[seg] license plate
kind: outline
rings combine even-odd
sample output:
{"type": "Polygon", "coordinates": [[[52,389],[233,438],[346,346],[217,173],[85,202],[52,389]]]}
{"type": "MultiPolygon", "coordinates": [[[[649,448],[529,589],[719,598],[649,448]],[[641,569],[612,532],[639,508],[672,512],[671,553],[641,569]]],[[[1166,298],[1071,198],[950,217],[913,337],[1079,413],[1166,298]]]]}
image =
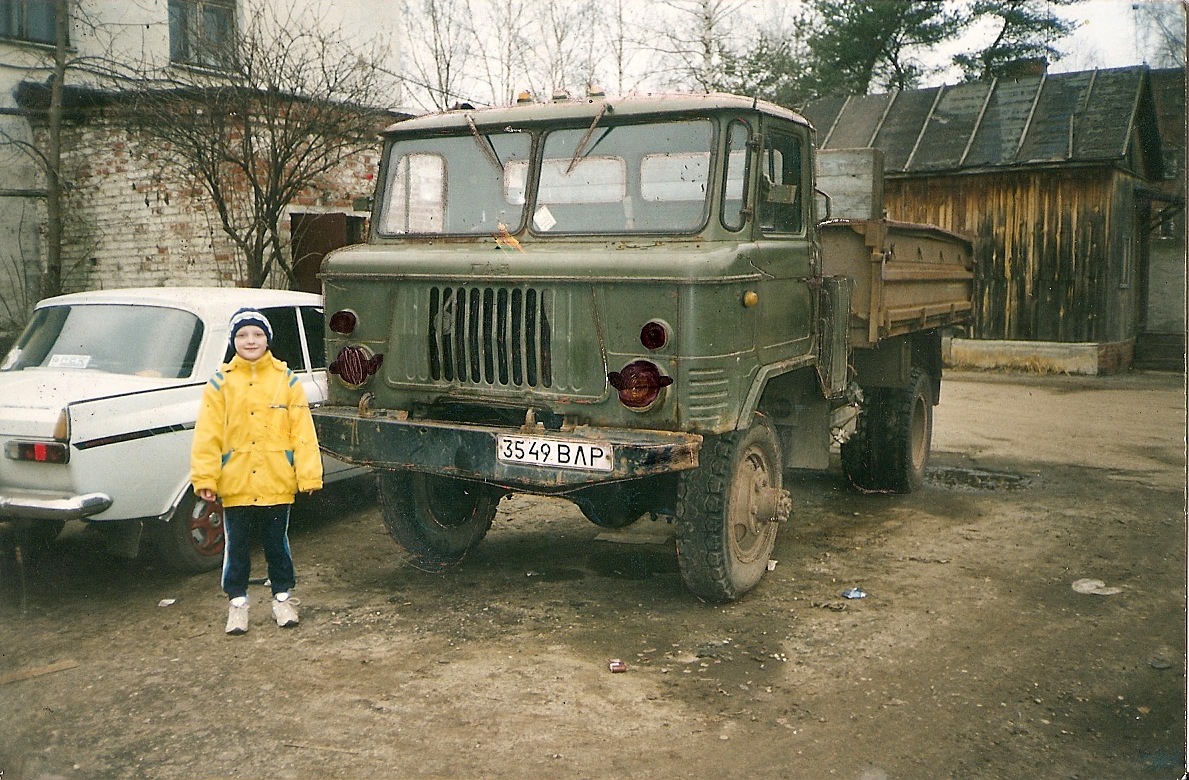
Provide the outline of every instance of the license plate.
{"type": "Polygon", "coordinates": [[[600,471],[612,471],[614,467],[613,446],[606,444],[582,441],[532,437],[501,435],[497,437],[497,456],[500,461],[538,466],[600,471]]]}

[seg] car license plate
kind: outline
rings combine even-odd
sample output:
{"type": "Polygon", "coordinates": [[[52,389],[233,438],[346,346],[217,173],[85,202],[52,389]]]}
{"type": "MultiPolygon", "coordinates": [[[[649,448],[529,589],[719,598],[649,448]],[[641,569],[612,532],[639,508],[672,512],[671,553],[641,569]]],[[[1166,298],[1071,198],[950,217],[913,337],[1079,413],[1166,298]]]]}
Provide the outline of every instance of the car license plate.
{"type": "Polygon", "coordinates": [[[497,456],[500,461],[538,466],[600,471],[612,471],[614,467],[613,447],[607,444],[582,441],[532,437],[501,435],[497,437],[497,456]]]}

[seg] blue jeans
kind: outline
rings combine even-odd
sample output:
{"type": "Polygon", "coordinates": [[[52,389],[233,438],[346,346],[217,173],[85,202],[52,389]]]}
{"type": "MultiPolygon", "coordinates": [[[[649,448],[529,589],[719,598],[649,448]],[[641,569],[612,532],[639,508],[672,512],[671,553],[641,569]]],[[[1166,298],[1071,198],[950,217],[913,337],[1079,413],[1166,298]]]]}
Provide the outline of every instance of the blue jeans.
{"type": "Polygon", "coordinates": [[[222,588],[229,599],[246,596],[249,583],[251,562],[251,542],[256,531],[261,538],[273,595],[289,591],[295,586],[295,573],[287,534],[291,504],[282,505],[229,507],[224,509],[225,546],[222,576],[222,588]]]}

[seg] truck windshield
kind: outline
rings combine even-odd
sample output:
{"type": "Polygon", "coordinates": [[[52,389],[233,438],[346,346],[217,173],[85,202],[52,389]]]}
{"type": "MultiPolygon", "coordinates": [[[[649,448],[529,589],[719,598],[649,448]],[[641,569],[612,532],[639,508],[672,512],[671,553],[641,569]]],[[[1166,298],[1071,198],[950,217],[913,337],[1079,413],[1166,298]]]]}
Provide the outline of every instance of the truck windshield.
{"type": "Polygon", "coordinates": [[[545,134],[539,161],[530,159],[532,136],[529,132],[472,128],[470,134],[394,141],[389,147],[378,229],[381,235],[518,233],[524,226],[525,210],[532,203],[531,229],[538,234],[693,233],[705,223],[709,201],[713,132],[709,119],[623,125],[603,124],[554,130],[545,134]],[[532,192],[530,170],[539,167],[532,192]]]}
{"type": "Polygon", "coordinates": [[[524,209],[523,183],[518,193],[510,183],[528,159],[531,142],[529,133],[484,130],[461,136],[394,141],[387,153],[387,176],[378,226],[379,233],[387,235],[416,234],[487,234],[499,232],[502,226],[513,233],[522,226],[524,209]]]}
{"type": "Polygon", "coordinates": [[[181,310],[163,307],[120,304],[90,304],[71,306],[51,306],[38,309],[14,347],[0,365],[0,370],[13,371],[41,367],[64,370],[84,370],[153,377],[182,378],[191,376],[203,333],[203,324],[195,315],[181,310]]]}
{"type": "MultiPolygon", "coordinates": [[[[533,231],[540,233],[694,232],[705,222],[710,184],[712,129],[708,120],[599,126],[592,128],[557,130],[546,135],[532,223],[533,231]]],[[[515,172],[518,181],[524,181],[525,170],[515,172]]]]}

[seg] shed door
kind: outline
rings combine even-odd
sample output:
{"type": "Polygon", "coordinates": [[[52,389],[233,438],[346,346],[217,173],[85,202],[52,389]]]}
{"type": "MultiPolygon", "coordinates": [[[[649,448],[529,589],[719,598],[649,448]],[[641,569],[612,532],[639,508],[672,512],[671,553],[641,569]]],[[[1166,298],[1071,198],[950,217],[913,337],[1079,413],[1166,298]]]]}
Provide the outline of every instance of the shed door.
{"type": "Polygon", "coordinates": [[[342,213],[292,213],[291,218],[291,250],[295,281],[292,286],[296,290],[321,294],[321,284],[317,277],[322,261],[326,254],[341,247],[363,242],[365,218],[342,213]]]}

